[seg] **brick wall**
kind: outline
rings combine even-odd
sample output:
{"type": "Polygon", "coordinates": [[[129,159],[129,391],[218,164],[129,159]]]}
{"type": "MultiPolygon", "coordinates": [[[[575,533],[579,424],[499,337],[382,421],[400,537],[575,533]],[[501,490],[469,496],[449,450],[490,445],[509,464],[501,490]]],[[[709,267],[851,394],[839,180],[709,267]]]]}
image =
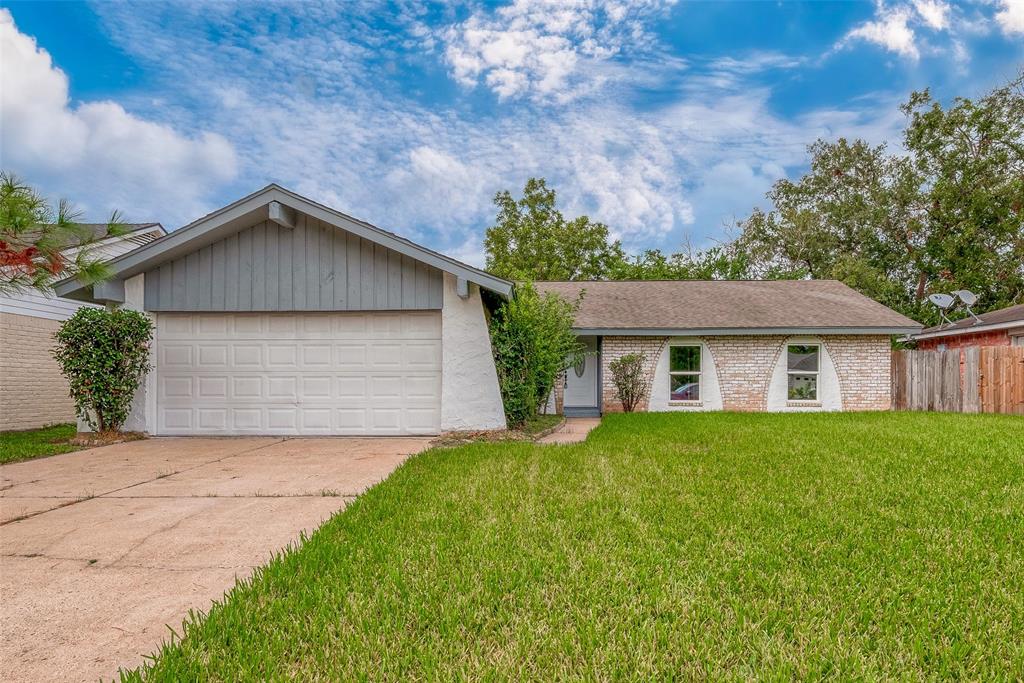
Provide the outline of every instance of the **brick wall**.
{"type": "Polygon", "coordinates": [[[1011,344],[1009,330],[1003,329],[969,334],[964,334],[920,340],[917,343],[917,348],[923,350],[937,350],[942,347],[949,349],[963,348],[973,346],[1007,346],[1011,344]]]}
{"type": "MultiPolygon", "coordinates": [[[[768,390],[773,371],[788,337],[782,335],[704,336],[704,342],[713,356],[725,410],[744,411],[762,411],[766,409],[768,390]]],[[[864,335],[830,335],[820,337],[833,361],[839,380],[844,410],[886,410],[890,408],[891,357],[889,336],[864,335]]],[[[604,337],[602,341],[602,411],[607,412],[620,412],[621,408],[608,366],[613,360],[629,353],[644,353],[647,359],[647,374],[652,382],[657,362],[667,342],[667,337],[604,337]]],[[[646,400],[637,410],[647,410],[646,400]]]]}
{"type": "Polygon", "coordinates": [[[744,336],[719,336],[703,338],[714,358],[721,391],[724,410],[745,411],[762,411],[766,410],[768,388],[775,365],[787,337],[770,335],[744,336]]]}
{"type": "Polygon", "coordinates": [[[843,407],[845,411],[868,410],[889,410],[891,406],[891,344],[888,335],[830,335],[821,337],[832,360],[839,378],[843,407]]]}
{"type": "MultiPolygon", "coordinates": [[[[633,353],[643,353],[646,358],[646,373],[649,378],[653,377],[655,367],[662,350],[667,342],[667,337],[657,337],[624,336],[620,337],[606,337],[602,338],[601,365],[602,386],[601,391],[602,412],[622,412],[622,406],[617,394],[609,367],[611,362],[625,355],[633,353]]],[[[647,411],[647,398],[637,407],[636,411],[647,411]]],[[[649,397],[650,379],[648,385],[648,399],[649,397]]]]}
{"type": "Polygon", "coordinates": [[[55,423],[75,422],[74,406],[68,395],[68,387],[49,351],[54,347],[52,336],[60,325],[60,321],[0,312],[0,431],[29,429],[55,423]]]}

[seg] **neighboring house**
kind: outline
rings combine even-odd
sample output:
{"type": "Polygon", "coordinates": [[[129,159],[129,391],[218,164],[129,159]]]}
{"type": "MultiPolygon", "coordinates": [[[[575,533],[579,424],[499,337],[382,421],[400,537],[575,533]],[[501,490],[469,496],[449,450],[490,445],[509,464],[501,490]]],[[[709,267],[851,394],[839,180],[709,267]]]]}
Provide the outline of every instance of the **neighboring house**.
{"type": "MultiPolygon", "coordinates": [[[[84,304],[33,291],[0,296],[0,431],[29,429],[51,424],[75,421],[75,413],[66,382],[50,352],[54,345],[52,337],[62,322],[84,304]]],[[[89,247],[96,259],[114,258],[150,242],[166,233],[159,223],[128,224],[126,234],[100,240],[89,247]]],[[[107,224],[84,224],[99,237],[107,232],[107,224]]]]}
{"type": "Polygon", "coordinates": [[[574,329],[588,351],[585,361],[566,371],[564,385],[556,387],[554,404],[567,415],[591,415],[622,410],[608,367],[614,359],[633,352],[645,354],[649,399],[637,409],[649,411],[739,410],[749,411],[882,410],[890,409],[891,336],[919,332],[921,325],[834,280],[790,280],[786,281],[620,281],[535,283],[539,292],[553,292],[572,302],[583,294],[574,329]]]}
{"type": "Polygon", "coordinates": [[[110,263],[115,278],[88,289],[71,280],[57,284],[57,293],[95,303],[118,304],[148,313],[156,321],[153,366],[137,395],[126,428],[158,435],[379,435],[434,434],[449,430],[505,428],[505,420],[480,289],[507,298],[513,284],[276,186],[271,185],[110,263]]]}
{"type": "Polygon", "coordinates": [[[960,348],[971,346],[1024,346],[1024,303],[989,312],[978,316],[978,320],[970,316],[952,323],[926,328],[917,334],[911,335],[910,339],[916,342],[918,350],[940,350],[960,348]]]}

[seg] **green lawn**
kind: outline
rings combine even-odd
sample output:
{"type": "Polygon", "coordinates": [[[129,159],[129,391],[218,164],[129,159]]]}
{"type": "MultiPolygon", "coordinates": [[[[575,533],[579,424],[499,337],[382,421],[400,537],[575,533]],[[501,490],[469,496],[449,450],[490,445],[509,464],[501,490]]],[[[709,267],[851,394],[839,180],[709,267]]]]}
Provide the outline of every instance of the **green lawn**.
{"type": "Polygon", "coordinates": [[[75,436],[77,427],[73,424],[62,424],[33,430],[20,431],[0,432],[0,464],[15,462],[41,456],[71,452],[80,448],[66,442],[75,436]]]}
{"type": "Polygon", "coordinates": [[[1020,417],[879,413],[800,415],[698,414],[610,415],[585,444],[549,447],[520,443],[478,444],[420,454],[321,528],[297,550],[285,553],[231,593],[225,604],[187,626],[185,640],[164,649],[151,667],[123,675],[154,680],[551,679],[792,678],[1010,679],[1024,677],[1024,421],[1020,417]]]}

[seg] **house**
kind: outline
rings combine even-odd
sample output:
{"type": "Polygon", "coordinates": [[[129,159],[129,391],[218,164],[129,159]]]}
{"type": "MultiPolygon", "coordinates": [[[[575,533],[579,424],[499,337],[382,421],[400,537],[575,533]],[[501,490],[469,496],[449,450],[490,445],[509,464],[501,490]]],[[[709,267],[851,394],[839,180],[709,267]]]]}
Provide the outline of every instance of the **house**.
{"type": "MultiPolygon", "coordinates": [[[[0,431],[37,428],[48,424],[72,422],[75,418],[74,404],[69,397],[68,386],[50,352],[54,345],[52,337],[62,322],[67,319],[82,305],[89,305],[38,292],[24,292],[0,296],[0,431]]],[[[157,223],[127,224],[125,234],[98,240],[89,247],[95,259],[113,258],[146,244],[165,234],[163,227],[157,223]]],[[[107,233],[107,224],[82,224],[99,239],[107,233]]]]}
{"type": "Polygon", "coordinates": [[[960,348],[972,346],[1024,346],[1024,303],[988,312],[975,318],[970,316],[950,324],[945,324],[924,329],[920,333],[911,335],[910,339],[916,342],[918,350],[940,350],[960,348]]]}
{"type": "Polygon", "coordinates": [[[57,294],[88,302],[119,305],[145,312],[155,320],[153,367],[136,396],[125,428],[160,435],[388,435],[433,434],[450,430],[504,428],[506,423],[490,344],[481,289],[498,299],[511,295],[513,284],[272,184],[113,261],[113,279],[88,288],[71,279],[56,284],[57,294]]]}
{"type": "Polygon", "coordinates": [[[890,409],[890,337],[919,331],[921,325],[834,280],[790,280],[786,281],[612,281],[535,283],[540,293],[552,292],[570,301],[581,299],[573,328],[588,351],[583,361],[566,371],[564,385],[556,387],[554,406],[567,415],[594,415],[622,409],[608,367],[612,361],[628,353],[644,354],[649,385],[648,401],[638,409],[652,411],[740,410],[749,411],[882,410],[890,409]]]}

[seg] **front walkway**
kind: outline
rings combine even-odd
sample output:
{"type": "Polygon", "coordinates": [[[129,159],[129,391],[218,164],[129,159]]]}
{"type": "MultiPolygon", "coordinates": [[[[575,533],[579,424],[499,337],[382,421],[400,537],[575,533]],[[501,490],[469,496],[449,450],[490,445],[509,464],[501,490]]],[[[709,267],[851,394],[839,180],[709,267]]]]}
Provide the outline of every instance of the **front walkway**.
{"type": "Polygon", "coordinates": [[[595,417],[593,418],[567,418],[562,426],[557,430],[540,439],[538,443],[549,444],[559,444],[576,443],[584,441],[589,433],[600,424],[601,417],[595,417]]]}
{"type": "Polygon", "coordinates": [[[168,636],[167,624],[178,630],[189,609],[205,610],[240,578],[248,575],[280,549],[316,527],[367,488],[382,479],[410,455],[428,447],[429,438],[351,438],[293,439],[265,438],[166,438],[127,443],[0,466],[0,680],[14,681],[110,679],[120,667],[135,667],[168,636]]]}

